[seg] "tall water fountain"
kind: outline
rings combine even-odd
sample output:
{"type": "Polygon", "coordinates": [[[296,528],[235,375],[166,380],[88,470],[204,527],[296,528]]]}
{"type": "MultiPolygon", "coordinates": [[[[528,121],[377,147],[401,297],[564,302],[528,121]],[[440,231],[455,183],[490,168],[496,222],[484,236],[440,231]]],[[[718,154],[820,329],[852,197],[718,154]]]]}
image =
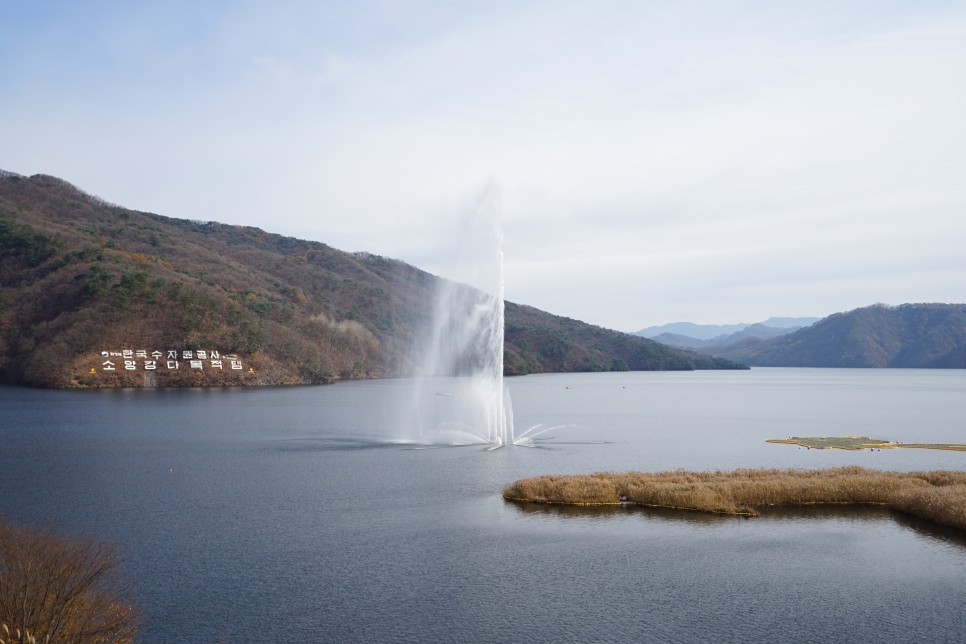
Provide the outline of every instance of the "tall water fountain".
{"type": "Polygon", "coordinates": [[[512,405],[503,379],[504,325],[503,233],[496,185],[488,184],[462,224],[456,265],[452,275],[453,281],[439,280],[431,313],[417,343],[417,376],[414,381],[413,406],[416,418],[414,440],[421,443],[458,445],[483,444],[496,448],[513,442],[512,405]]]}

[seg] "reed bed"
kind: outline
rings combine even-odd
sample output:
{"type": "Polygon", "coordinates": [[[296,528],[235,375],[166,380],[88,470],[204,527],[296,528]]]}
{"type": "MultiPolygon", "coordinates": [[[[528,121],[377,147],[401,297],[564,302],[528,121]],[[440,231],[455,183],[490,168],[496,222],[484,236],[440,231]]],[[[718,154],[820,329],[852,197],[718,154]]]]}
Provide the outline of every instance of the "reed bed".
{"type": "Polygon", "coordinates": [[[642,472],[611,473],[604,472],[582,475],[544,476],[522,479],[506,486],[502,495],[509,501],[575,505],[609,505],[630,504],[739,515],[757,515],[760,507],[770,506],[820,504],[878,504],[966,531],[966,472],[948,471],[911,472],[907,473],[871,470],[859,467],[842,467],[816,470],[790,469],[740,469],[733,471],[696,472],[681,470],[654,473],[642,472]]]}

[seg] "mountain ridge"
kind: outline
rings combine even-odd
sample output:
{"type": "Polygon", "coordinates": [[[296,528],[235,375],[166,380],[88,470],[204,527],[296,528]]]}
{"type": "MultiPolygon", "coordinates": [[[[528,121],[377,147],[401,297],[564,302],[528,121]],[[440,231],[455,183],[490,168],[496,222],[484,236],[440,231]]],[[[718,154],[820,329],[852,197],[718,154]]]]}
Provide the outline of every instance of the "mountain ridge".
{"type": "Polygon", "coordinates": [[[679,348],[702,351],[735,344],[747,339],[767,340],[790,333],[802,327],[790,327],[782,328],[769,326],[763,323],[756,323],[746,326],[740,330],[729,334],[719,335],[707,340],[703,340],[684,335],[665,333],[654,336],[651,339],[679,348]]]}
{"type": "Polygon", "coordinates": [[[898,305],[876,304],[830,315],[809,326],[771,340],[747,341],[720,347],[701,347],[711,354],[742,361],[753,366],[836,367],[867,368],[966,368],[966,304],[936,303],[909,303],[898,305]]]}
{"type": "Polygon", "coordinates": [[[761,325],[772,328],[792,330],[806,326],[822,319],[817,317],[779,317],[773,316],[761,322],[753,323],[718,324],[700,324],[689,322],[675,322],[657,326],[646,327],[632,334],[653,339],[661,335],[668,334],[705,341],[712,340],[718,340],[736,333],[740,333],[750,327],[761,325]]]}
{"type": "MultiPolygon", "coordinates": [[[[412,375],[415,366],[413,348],[426,325],[435,293],[446,281],[399,260],[337,250],[322,243],[281,236],[252,227],[178,219],[123,208],[91,195],[56,176],[0,174],[0,382],[55,387],[246,385],[322,383],[340,379],[412,375]]],[[[730,360],[711,358],[507,302],[505,374],[623,369],[744,368],[730,360]]]]}

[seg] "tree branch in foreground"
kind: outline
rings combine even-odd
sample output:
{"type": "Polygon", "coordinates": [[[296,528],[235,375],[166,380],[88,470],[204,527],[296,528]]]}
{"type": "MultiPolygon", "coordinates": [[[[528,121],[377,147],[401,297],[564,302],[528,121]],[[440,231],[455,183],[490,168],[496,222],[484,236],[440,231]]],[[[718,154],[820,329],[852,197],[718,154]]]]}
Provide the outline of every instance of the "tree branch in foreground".
{"type": "Polygon", "coordinates": [[[10,525],[0,520],[0,642],[121,642],[130,642],[141,626],[142,614],[121,597],[131,590],[132,583],[118,574],[119,556],[114,545],[92,539],[59,536],[31,527],[10,525]]]}

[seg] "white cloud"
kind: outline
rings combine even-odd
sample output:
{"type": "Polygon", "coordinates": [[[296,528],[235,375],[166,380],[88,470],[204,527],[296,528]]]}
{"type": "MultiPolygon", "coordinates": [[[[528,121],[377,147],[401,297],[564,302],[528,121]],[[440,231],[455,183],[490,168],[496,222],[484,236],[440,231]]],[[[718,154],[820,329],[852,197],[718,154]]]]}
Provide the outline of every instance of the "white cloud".
{"type": "Polygon", "coordinates": [[[956,270],[966,240],[964,170],[966,88],[959,77],[966,62],[966,13],[942,3],[903,4],[853,2],[767,5],[740,2],[510,3],[467,9],[431,2],[413,5],[286,2],[269,5],[218,5],[189,21],[193,5],[175,4],[166,9],[87,12],[77,33],[52,18],[35,17],[26,34],[0,47],[11,89],[0,104],[5,169],[58,174],[112,201],[173,216],[223,220],[401,258],[435,272],[451,272],[457,222],[488,179],[499,183],[506,231],[508,298],[624,330],[684,318],[723,322],[802,313],[819,315],[876,301],[961,300],[956,270]]]}

